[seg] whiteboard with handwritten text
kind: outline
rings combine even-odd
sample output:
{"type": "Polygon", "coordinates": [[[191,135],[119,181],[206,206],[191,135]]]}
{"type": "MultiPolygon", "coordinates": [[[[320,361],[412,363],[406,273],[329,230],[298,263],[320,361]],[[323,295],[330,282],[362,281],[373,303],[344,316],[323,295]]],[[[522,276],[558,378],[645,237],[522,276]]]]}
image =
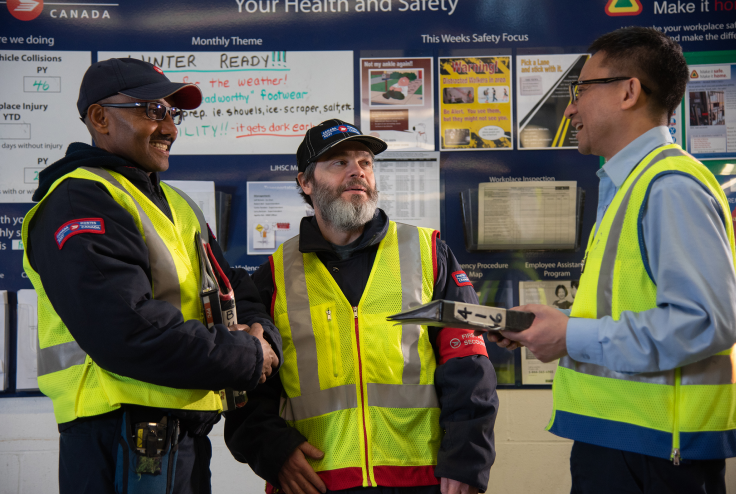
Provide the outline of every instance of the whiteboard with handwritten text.
{"type": "Polygon", "coordinates": [[[98,60],[128,56],[148,61],[161,68],[171,81],[196,83],[202,91],[204,99],[200,107],[185,114],[184,120],[179,128],[179,137],[172,149],[172,154],[209,155],[253,154],[294,154],[307,129],[331,117],[351,121],[354,114],[353,68],[353,51],[276,51],[269,52],[99,52],[98,60]]]}

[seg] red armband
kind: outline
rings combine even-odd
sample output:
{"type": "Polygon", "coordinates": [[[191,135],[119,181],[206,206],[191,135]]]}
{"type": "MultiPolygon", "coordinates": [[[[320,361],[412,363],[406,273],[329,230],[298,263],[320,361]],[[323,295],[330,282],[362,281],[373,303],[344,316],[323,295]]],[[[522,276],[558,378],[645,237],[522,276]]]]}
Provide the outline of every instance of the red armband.
{"type": "Polygon", "coordinates": [[[444,364],[449,359],[474,355],[481,355],[488,356],[484,340],[482,336],[474,336],[474,332],[471,330],[447,327],[441,330],[438,339],[438,344],[440,356],[440,365],[444,364]]]}

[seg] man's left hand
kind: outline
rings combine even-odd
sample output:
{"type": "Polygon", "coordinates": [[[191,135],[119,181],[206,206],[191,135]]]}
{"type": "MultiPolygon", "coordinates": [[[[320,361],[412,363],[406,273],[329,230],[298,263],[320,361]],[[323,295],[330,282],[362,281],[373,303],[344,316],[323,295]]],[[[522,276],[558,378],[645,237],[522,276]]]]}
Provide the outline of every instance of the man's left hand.
{"type": "Polygon", "coordinates": [[[442,494],[478,494],[479,490],[477,487],[473,487],[467,484],[462,483],[462,482],[442,477],[440,486],[442,494]]]}
{"type": "Polygon", "coordinates": [[[530,350],[536,358],[545,363],[550,362],[567,355],[566,340],[566,330],[569,317],[557,309],[549,306],[534,304],[527,304],[513,309],[535,313],[536,317],[531,327],[523,331],[518,332],[510,331],[501,331],[502,335],[509,340],[519,342],[530,350]]]}

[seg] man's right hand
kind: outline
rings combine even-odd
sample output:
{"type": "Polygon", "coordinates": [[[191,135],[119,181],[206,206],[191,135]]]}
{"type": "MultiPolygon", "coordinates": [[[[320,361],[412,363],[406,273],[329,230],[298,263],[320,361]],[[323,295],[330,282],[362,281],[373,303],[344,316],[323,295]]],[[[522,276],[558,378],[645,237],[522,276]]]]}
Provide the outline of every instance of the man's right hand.
{"type": "Polygon", "coordinates": [[[313,459],[323,459],[324,453],[309,443],[305,442],[297,447],[282,467],[278,475],[279,483],[286,494],[317,494],[326,492],[326,486],[307,461],[305,455],[313,459]]]}
{"type": "Polygon", "coordinates": [[[254,323],[252,326],[236,324],[229,327],[230,331],[238,331],[243,330],[247,332],[258,339],[262,347],[263,361],[261,376],[259,382],[262,383],[276,370],[279,364],[279,360],[278,357],[264,337],[264,331],[262,325],[258,323],[254,323]]]}

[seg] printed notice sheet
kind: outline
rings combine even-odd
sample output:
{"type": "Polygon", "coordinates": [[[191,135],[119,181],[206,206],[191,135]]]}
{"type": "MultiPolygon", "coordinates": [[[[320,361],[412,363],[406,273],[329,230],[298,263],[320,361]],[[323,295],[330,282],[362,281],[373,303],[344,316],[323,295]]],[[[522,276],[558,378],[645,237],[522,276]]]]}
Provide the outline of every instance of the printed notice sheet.
{"type": "Polygon", "coordinates": [[[38,338],[37,295],[34,289],[22,289],[17,292],[17,347],[16,360],[17,364],[16,381],[16,390],[23,391],[38,390],[37,354],[39,345],[38,338]]]}
{"type": "Polygon", "coordinates": [[[376,187],[380,193],[378,207],[384,210],[390,219],[403,223],[440,230],[440,179],[439,152],[385,152],[376,157],[374,164],[376,187]]]}
{"type": "Polygon", "coordinates": [[[576,227],[577,182],[573,181],[535,181],[531,182],[479,183],[478,242],[479,248],[492,249],[570,249],[575,247],[576,227]]]}
{"type": "Polygon", "coordinates": [[[563,115],[570,101],[569,92],[570,83],[578,80],[580,72],[588,57],[584,54],[565,54],[563,55],[551,55],[517,56],[517,108],[519,135],[518,149],[577,149],[577,132],[570,124],[570,120],[563,115]]]}
{"type": "Polygon", "coordinates": [[[511,72],[511,56],[489,56],[481,57],[439,58],[439,95],[440,119],[440,150],[497,150],[502,149],[511,150],[513,146],[511,72]]]}
{"type": "Polygon", "coordinates": [[[361,74],[361,129],[364,133],[379,137],[388,143],[388,150],[408,151],[423,150],[434,150],[434,119],[432,66],[433,58],[372,58],[360,60],[361,74]]]}
{"type": "Polygon", "coordinates": [[[29,203],[38,183],[38,172],[63,157],[69,144],[76,141],[91,143],[90,135],[80,119],[76,104],[83,75],[91,63],[91,52],[53,51],[22,51],[0,50],[0,86],[3,90],[0,105],[3,117],[0,121],[0,202],[29,203]]]}
{"type": "Polygon", "coordinates": [[[736,157],[736,64],[720,64],[716,65],[689,65],[690,78],[685,95],[685,112],[684,117],[687,124],[686,136],[687,142],[687,151],[698,159],[736,157]]]}
{"type": "Polygon", "coordinates": [[[0,391],[5,391],[8,387],[9,355],[9,335],[10,331],[9,324],[9,312],[7,291],[3,289],[0,293],[0,391]]]}
{"type": "Polygon", "coordinates": [[[204,155],[223,154],[294,154],[306,131],[325,120],[336,118],[351,121],[354,115],[353,51],[235,52],[197,52],[99,52],[98,59],[103,60],[115,57],[131,57],[148,61],[161,68],[171,81],[195,83],[202,91],[204,99],[200,108],[186,112],[184,120],[179,128],[179,137],[171,149],[174,154],[204,155]]]}
{"type": "MultiPolygon", "coordinates": [[[[574,300],[577,291],[578,281],[525,281],[519,282],[519,291],[520,305],[531,304],[540,304],[565,309],[570,309],[574,300]]],[[[522,384],[552,384],[558,361],[544,363],[535,358],[533,354],[526,348],[521,348],[522,360],[522,384]]]]}
{"type": "Polygon", "coordinates": [[[304,216],[314,216],[314,210],[304,202],[301,196],[298,192],[294,181],[247,182],[247,255],[269,255],[274,253],[281,244],[298,234],[301,220],[304,216]]]}

